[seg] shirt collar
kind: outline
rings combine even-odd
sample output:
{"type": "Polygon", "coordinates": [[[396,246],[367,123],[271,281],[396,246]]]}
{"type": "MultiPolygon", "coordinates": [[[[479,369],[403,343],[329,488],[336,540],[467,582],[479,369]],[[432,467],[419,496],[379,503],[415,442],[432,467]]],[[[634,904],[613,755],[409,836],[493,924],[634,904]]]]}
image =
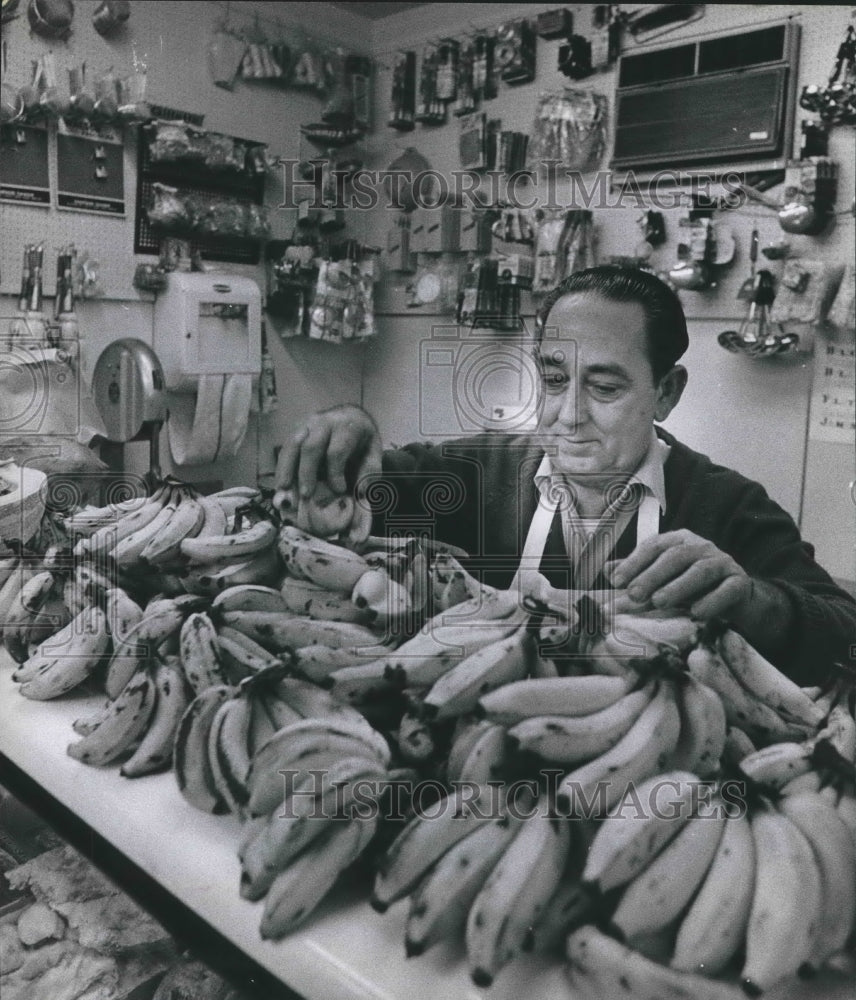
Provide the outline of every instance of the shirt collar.
{"type": "MultiPolygon", "coordinates": [[[[649,447],[637,470],[629,477],[629,481],[642,485],[646,495],[651,495],[657,499],[662,513],[666,513],[666,499],[664,466],[671,450],[669,445],[657,436],[653,426],[649,447]]],[[[552,466],[549,455],[545,453],[534,477],[535,485],[542,494],[549,485],[553,475],[552,466]]]]}

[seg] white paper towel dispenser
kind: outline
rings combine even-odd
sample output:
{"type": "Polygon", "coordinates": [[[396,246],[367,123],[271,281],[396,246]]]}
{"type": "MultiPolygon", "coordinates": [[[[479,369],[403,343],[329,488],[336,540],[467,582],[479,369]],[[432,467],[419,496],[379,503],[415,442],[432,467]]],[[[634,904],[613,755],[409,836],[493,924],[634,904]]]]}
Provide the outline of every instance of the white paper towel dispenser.
{"type": "Polygon", "coordinates": [[[253,396],[253,380],[261,371],[261,293],[253,279],[226,274],[188,273],[172,272],[166,289],[158,295],[155,303],[153,345],[163,369],[165,387],[170,394],[167,428],[172,457],[177,465],[203,465],[236,455],[245,437],[253,396]]]}
{"type": "Polygon", "coordinates": [[[244,374],[258,376],[261,368],[261,295],[257,284],[250,278],[219,273],[215,274],[172,272],[164,291],[158,293],[154,309],[154,348],[163,367],[166,389],[182,391],[194,389],[200,375],[225,374],[244,374]]]}

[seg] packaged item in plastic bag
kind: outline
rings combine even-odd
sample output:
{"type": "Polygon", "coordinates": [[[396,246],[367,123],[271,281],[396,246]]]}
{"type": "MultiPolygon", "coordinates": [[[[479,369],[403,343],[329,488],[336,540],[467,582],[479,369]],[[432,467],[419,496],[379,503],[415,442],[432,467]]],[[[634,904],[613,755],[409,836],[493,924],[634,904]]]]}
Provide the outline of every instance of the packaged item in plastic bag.
{"type": "Polygon", "coordinates": [[[169,162],[196,161],[202,160],[204,155],[203,149],[194,130],[184,123],[178,122],[159,122],[153,128],[149,148],[149,155],[152,162],[169,162]]]}
{"type": "Polygon", "coordinates": [[[152,204],[147,210],[148,219],[152,226],[164,229],[186,229],[191,227],[192,221],[186,198],[179,193],[177,189],[155,181],[152,185],[152,204]]]}
{"type": "Polygon", "coordinates": [[[543,92],[539,96],[533,130],[530,138],[528,166],[530,170],[537,171],[550,161],[557,162],[562,167],[582,171],[594,169],[599,163],[605,148],[608,111],[608,100],[606,96],[585,90],[566,88],[560,92],[543,92]]]}
{"type": "Polygon", "coordinates": [[[324,261],[320,263],[314,298],[311,309],[308,336],[312,339],[319,339],[340,343],[345,340],[366,339],[374,335],[375,331],[372,301],[373,277],[373,260],[367,260],[360,263],[350,260],[338,261],[324,261]]]}

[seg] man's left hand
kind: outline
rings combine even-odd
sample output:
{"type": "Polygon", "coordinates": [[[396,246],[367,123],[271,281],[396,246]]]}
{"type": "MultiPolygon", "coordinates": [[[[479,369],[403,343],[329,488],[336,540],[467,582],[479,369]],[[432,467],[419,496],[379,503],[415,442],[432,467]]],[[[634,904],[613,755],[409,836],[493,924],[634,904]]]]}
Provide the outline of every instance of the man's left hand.
{"type": "Polygon", "coordinates": [[[751,602],[753,594],[753,581],[735,561],[711,542],[684,529],[651,537],[642,542],[632,554],[617,564],[612,576],[614,587],[625,588],[630,598],[641,603],[648,601],[657,609],[688,609],[692,616],[703,620],[719,617],[729,620],[739,615],[751,602]]]}

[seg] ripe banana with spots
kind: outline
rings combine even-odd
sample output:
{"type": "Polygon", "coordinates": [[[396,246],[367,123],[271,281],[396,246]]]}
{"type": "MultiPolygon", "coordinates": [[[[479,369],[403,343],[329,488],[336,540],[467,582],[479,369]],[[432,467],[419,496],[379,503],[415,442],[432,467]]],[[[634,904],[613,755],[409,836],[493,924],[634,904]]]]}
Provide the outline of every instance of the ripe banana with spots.
{"type": "Polygon", "coordinates": [[[433,684],[423,700],[423,710],[427,718],[437,720],[455,717],[472,711],[481,697],[490,691],[524,678],[531,664],[534,649],[525,627],[520,627],[508,637],[484,646],[457,663],[433,684]]]}
{"type": "Polygon", "coordinates": [[[208,687],[223,685],[227,681],[220,655],[220,643],[217,631],[210,617],[204,612],[194,612],[188,616],[180,626],[179,647],[180,662],[187,680],[195,694],[199,694],[208,687]]]}
{"type": "Polygon", "coordinates": [[[408,957],[419,955],[442,940],[455,940],[465,928],[468,914],[476,897],[519,829],[520,820],[508,815],[479,826],[465,836],[448,850],[420,882],[411,896],[405,932],[405,949],[408,957]]]}
{"type": "Polygon", "coordinates": [[[558,808],[563,812],[588,815],[592,809],[601,814],[619,802],[631,784],[638,784],[650,776],[660,774],[665,770],[677,744],[680,732],[680,716],[674,689],[669,682],[660,682],[656,693],[624,736],[609,750],[572,771],[560,781],[557,791],[558,808]]]}
{"type": "Polygon", "coordinates": [[[141,739],[147,728],[153,711],[156,694],[154,683],[149,670],[144,668],[138,671],[110,706],[95,729],[77,742],[69,745],[67,751],[70,756],[84,763],[96,766],[105,766],[129,751],[141,739]]]}
{"type": "Polygon", "coordinates": [[[139,557],[140,561],[147,565],[160,566],[172,564],[179,560],[182,541],[194,537],[200,530],[205,519],[205,509],[189,488],[186,488],[176,509],[169,520],[141,551],[139,557]]]}
{"type": "Polygon", "coordinates": [[[743,813],[728,815],[713,860],[695,897],[680,921],[670,963],[673,969],[688,972],[701,972],[713,976],[724,970],[742,946],[749,917],[755,881],[755,847],[748,817],[743,813]]]}
{"type": "Polygon", "coordinates": [[[208,739],[208,758],[212,777],[220,798],[225,804],[229,811],[242,816],[249,799],[248,779],[251,762],[249,743],[252,719],[252,701],[246,694],[238,693],[220,706],[212,719],[208,739]]]}
{"type": "Polygon", "coordinates": [[[347,548],[312,536],[291,525],[285,525],[280,529],[278,541],[279,552],[289,573],[337,592],[351,592],[362,575],[370,568],[362,556],[347,548]]]}
{"type": "Polygon", "coordinates": [[[155,704],[145,734],[129,759],[124,762],[120,770],[122,776],[131,778],[159,772],[168,769],[172,763],[175,739],[182,718],[190,702],[189,692],[181,666],[176,657],[170,657],[155,664],[153,678],[156,695],[155,704]]]}
{"type": "Polygon", "coordinates": [[[823,889],[820,868],[812,846],[797,824],[773,806],[755,810],[750,820],[755,850],[756,872],[752,902],[745,940],[745,958],[740,975],[746,991],[755,995],[794,975],[815,954],[816,938],[822,921],[823,889]]]}
{"type": "Polygon", "coordinates": [[[409,894],[434,863],[463,838],[482,825],[500,818],[506,814],[501,790],[496,786],[458,786],[447,796],[427,810],[413,817],[390,845],[380,863],[374,884],[371,903],[376,910],[383,913],[391,904],[409,894]]]}
{"type": "Polygon", "coordinates": [[[181,556],[193,565],[201,565],[217,563],[247,562],[249,557],[275,549],[277,537],[277,529],[272,521],[262,519],[237,532],[230,534],[224,532],[218,535],[201,535],[185,537],[180,544],[181,556]]]}
{"type": "Polygon", "coordinates": [[[506,684],[480,697],[475,712],[491,721],[511,726],[528,718],[550,715],[585,716],[609,707],[629,691],[632,682],[624,678],[606,675],[577,676],[528,679],[506,684]]]}
{"type": "Polygon", "coordinates": [[[531,752],[546,761],[561,765],[572,766],[594,759],[614,747],[627,733],[651,701],[655,690],[655,682],[650,682],[643,688],[629,692],[608,707],[584,716],[544,716],[525,719],[508,730],[508,737],[512,752],[531,752]]]}
{"type": "Polygon", "coordinates": [[[110,640],[104,612],[95,606],[81,612],[62,630],[42,642],[32,655],[13,673],[13,680],[21,682],[21,694],[32,700],[50,700],[68,693],[87,680],[101,663],[109,647],[110,640]]]}
{"type": "Polygon", "coordinates": [[[214,777],[209,760],[209,743],[211,727],[214,717],[222,705],[234,695],[234,690],[226,684],[207,688],[193,699],[182,716],[175,737],[173,755],[173,767],[180,793],[194,807],[208,813],[221,813],[227,811],[214,777]]]}
{"type": "Polygon", "coordinates": [[[654,775],[626,790],[598,827],[589,849],[582,875],[583,882],[597,885],[603,892],[625,884],[647,868],[653,858],[689,819],[696,802],[699,783],[698,777],[688,772],[670,771],[654,775]]]}
{"type": "MultiPolygon", "coordinates": [[[[104,517],[103,524],[78,542],[74,554],[79,557],[111,553],[119,542],[150,524],[158,515],[170,497],[173,488],[165,484],[160,487],[147,499],[136,498],[102,510],[112,510],[112,517],[109,513],[104,517]]],[[[66,526],[70,519],[66,518],[66,526]]]]}
{"type": "Polygon", "coordinates": [[[568,973],[573,990],[583,996],[606,1000],[622,996],[630,996],[640,1000],[746,1000],[744,994],[736,987],[687,972],[676,970],[643,955],[638,951],[619,942],[592,924],[588,924],[571,933],[566,943],[566,954],[569,961],[568,973]]]}
{"type": "Polygon", "coordinates": [[[714,774],[720,765],[726,743],[727,723],[725,710],[720,695],[688,673],[681,677],[677,686],[677,693],[681,730],[670,765],[674,769],[689,771],[704,777],[714,774]]]}
{"type": "Polygon", "coordinates": [[[375,647],[379,638],[368,629],[356,624],[336,621],[322,621],[288,613],[258,612],[224,612],[221,617],[222,623],[244,633],[271,652],[279,653],[311,645],[321,645],[335,647],[375,647]]]}
{"type": "Polygon", "coordinates": [[[799,743],[791,741],[767,745],[745,757],[738,765],[740,771],[753,781],[769,790],[780,791],[789,781],[813,770],[812,755],[812,746],[807,742],[799,743]]]}
{"type": "Polygon", "coordinates": [[[280,590],[282,609],[299,615],[317,619],[366,624],[371,620],[372,616],[368,609],[358,607],[351,599],[349,594],[335,592],[308,581],[289,576],[283,580],[280,590]]]}
{"type": "Polygon", "coordinates": [[[612,925],[622,933],[623,939],[631,943],[665,928],[682,913],[704,879],[715,857],[726,819],[724,803],[716,797],[699,803],[697,810],[664,847],[658,852],[644,869],[625,885],[617,906],[611,917],[612,925]]]}
{"type": "Polygon", "coordinates": [[[224,589],[211,601],[211,612],[216,617],[223,613],[244,611],[277,613],[291,610],[288,606],[282,594],[275,588],[257,584],[240,584],[224,589]]]}
{"type": "Polygon", "coordinates": [[[545,910],[566,865],[570,848],[570,824],[568,820],[549,815],[546,800],[536,804],[534,811],[525,818],[474,900],[468,914],[466,930],[467,959],[471,977],[477,986],[489,987],[499,970],[522,951],[529,930],[545,910]]]}

